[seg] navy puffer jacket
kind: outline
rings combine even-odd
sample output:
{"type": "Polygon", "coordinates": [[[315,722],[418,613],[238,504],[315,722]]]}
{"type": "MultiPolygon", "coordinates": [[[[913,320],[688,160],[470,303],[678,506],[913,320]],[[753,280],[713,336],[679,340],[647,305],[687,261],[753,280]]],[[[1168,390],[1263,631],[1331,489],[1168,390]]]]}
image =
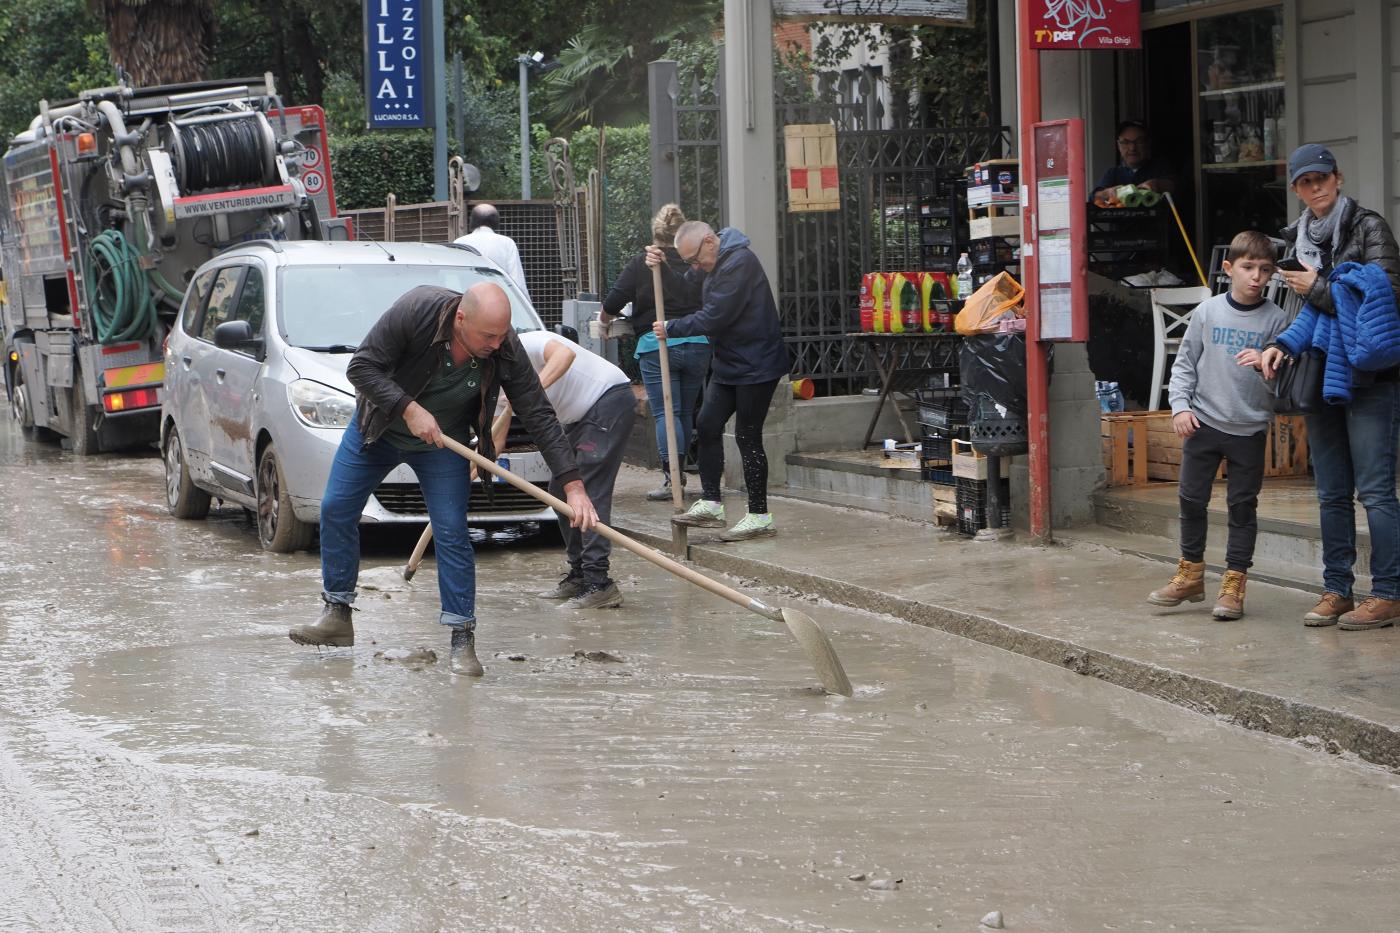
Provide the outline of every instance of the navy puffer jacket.
{"type": "Polygon", "coordinates": [[[666,322],[668,337],[708,336],[713,348],[711,379],[726,385],[750,385],[777,380],[789,371],[789,355],[783,338],[775,301],[766,276],[757,257],[749,248],[749,239],[737,229],[725,228],[718,232],[719,254],[715,268],[709,273],[690,273],[703,276],[702,306],[696,313],[666,322]]]}

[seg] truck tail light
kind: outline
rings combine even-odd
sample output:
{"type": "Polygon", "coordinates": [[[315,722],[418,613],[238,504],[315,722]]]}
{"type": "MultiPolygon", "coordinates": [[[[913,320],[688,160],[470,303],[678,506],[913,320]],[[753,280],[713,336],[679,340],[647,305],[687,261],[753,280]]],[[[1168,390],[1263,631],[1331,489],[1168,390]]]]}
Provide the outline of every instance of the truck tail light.
{"type": "Polygon", "coordinates": [[[144,388],[110,393],[103,396],[103,407],[106,412],[119,412],[156,406],[160,404],[159,394],[157,388],[144,388]]]}
{"type": "Polygon", "coordinates": [[[84,132],[77,135],[77,150],[80,155],[87,155],[96,153],[96,145],[95,134],[88,132],[84,132]]]}

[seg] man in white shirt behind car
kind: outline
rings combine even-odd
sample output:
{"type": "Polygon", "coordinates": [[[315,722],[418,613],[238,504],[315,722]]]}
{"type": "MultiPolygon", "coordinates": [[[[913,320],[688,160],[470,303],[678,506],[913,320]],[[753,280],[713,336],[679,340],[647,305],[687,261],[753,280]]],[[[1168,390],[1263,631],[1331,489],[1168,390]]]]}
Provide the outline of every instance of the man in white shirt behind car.
{"type": "MultiPolygon", "coordinates": [[[[636,403],[629,377],[614,364],[559,335],[542,331],[519,332],[519,339],[572,448],[587,493],[601,522],[610,523],[614,487],[635,417],[636,403]]],[[[540,594],[542,598],[566,600],[565,609],[617,608],[622,605],[622,594],[609,575],[611,542],[594,531],[581,532],[561,517],[560,525],[569,564],[569,571],[554,589],[540,594]]],[[[503,448],[509,418],[498,418],[494,448],[503,448]]],[[[557,495],[563,490],[551,482],[550,491],[557,495]]]]}
{"type": "Polygon", "coordinates": [[[510,237],[498,232],[501,220],[498,210],[491,204],[478,204],[471,210],[469,233],[457,239],[454,243],[473,247],[484,257],[493,261],[512,279],[528,300],[529,295],[517,245],[510,237]]]}

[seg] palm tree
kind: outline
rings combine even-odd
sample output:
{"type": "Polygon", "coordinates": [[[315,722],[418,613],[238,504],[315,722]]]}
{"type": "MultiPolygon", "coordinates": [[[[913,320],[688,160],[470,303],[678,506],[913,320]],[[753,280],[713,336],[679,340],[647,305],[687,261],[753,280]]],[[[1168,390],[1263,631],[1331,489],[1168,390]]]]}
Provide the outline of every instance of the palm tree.
{"type": "Polygon", "coordinates": [[[137,87],[195,81],[203,78],[215,21],[214,12],[215,0],[91,0],[104,18],[109,49],[114,64],[128,73],[137,87]]]}

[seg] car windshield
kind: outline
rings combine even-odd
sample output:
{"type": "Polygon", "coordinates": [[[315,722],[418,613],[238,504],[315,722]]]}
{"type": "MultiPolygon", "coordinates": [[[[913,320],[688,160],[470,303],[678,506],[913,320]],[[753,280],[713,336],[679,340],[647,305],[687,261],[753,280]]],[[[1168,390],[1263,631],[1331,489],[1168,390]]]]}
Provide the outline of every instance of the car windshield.
{"type": "Polygon", "coordinates": [[[417,286],[428,285],[463,291],[480,282],[491,281],[501,284],[511,299],[513,327],[519,332],[541,329],[540,321],[529,304],[502,272],[487,268],[405,264],[395,263],[284,267],[280,279],[279,326],[284,339],[293,346],[353,353],[376,320],[402,295],[417,286]]]}

